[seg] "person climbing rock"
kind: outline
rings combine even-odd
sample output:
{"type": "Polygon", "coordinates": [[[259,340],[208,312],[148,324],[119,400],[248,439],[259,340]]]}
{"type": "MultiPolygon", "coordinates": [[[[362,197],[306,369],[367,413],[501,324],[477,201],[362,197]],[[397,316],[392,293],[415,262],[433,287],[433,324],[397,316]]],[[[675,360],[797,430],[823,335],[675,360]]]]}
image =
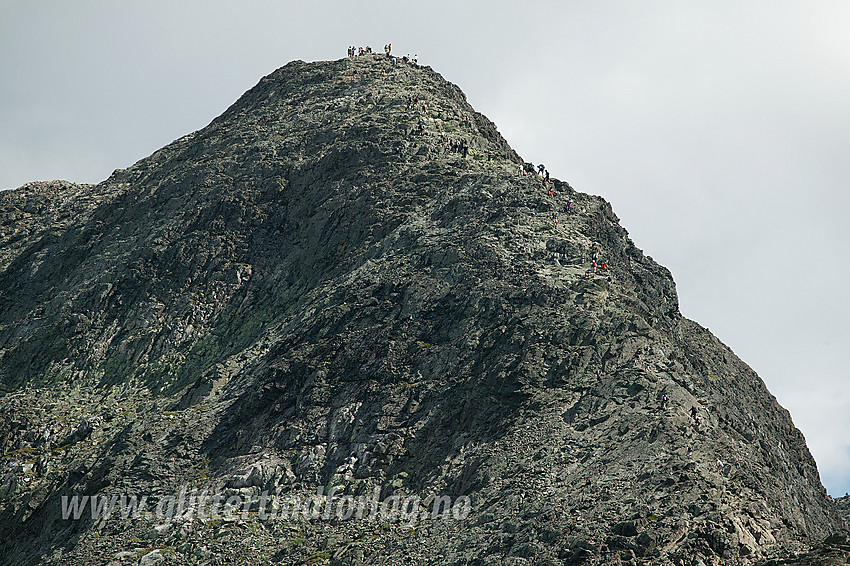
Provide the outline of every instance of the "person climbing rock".
{"type": "Polygon", "coordinates": [[[692,406],[690,410],[692,419],[696,420],[697,418],[697,408],[694,406],[692,406]]]}

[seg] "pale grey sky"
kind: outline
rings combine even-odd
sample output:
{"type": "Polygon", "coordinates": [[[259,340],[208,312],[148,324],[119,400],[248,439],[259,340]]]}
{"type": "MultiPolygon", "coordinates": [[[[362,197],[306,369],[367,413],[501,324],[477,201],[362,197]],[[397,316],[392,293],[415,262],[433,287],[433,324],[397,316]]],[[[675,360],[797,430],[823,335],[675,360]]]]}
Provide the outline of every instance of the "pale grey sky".
{"type": "Polygon", "coordinates": [[[844,218],[850,204],[850,3],[843,1],[546,1],[370,1],[365,2],[241,1],[0,0],[0,188],[16,187],[28,181],[61,178],[79,182],[98,182],[179,137],[206,125],[263,76],[293,59],[313,60],[342,58],[348,45],[394,46],[394,54],[414,53],[464,90],[473,106],[493,120],[509,142],[526,160],[540,163],[578,189],[607,198],[638,246],[674,273],[683,313],[708,327],[759,373],[805,434],[830,494],[850,492],[850,296],[847,292],[850,225],[844,218]]]}

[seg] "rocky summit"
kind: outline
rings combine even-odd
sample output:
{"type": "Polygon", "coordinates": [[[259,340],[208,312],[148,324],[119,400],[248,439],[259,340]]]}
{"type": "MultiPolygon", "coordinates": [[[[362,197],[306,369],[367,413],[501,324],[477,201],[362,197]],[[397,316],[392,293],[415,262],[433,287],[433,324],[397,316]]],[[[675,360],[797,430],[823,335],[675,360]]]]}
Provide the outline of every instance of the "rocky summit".
{"type": "Polygon", "coordinates": [[[369,565],[836,564],[850,556],[840,507],[828,497],[802,435],[756,374],[706,329],[680,315],[672,274],[636,248],[605,199],[581,193],[516,155],[489,120],[472,109],[461,90],[429,68],[382,55],[367,54],[338,61],[288,64],[265,77],[213,122],[96,185],[38,181],[0,195],[0,563],[8,565],[297,564],[369,565]]]}

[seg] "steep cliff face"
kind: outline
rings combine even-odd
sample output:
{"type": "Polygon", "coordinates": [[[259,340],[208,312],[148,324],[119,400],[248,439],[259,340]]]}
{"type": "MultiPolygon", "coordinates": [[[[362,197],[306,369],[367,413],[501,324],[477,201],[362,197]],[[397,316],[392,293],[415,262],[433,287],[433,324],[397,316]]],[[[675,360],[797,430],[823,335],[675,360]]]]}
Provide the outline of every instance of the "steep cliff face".
{"type": "Polygon", "coordinates": [[[634,563],[729,564],[789,555],[841,528],[802,436],[756,374],[704,328],[680,316],[672,275],[635,247],[605,200],[574,191],[566,182],[518,173],[524,162],[457,88],[429,69],[370,54],[336,62],[291,63],[264,78],[212,124],[175,142],[96,186],[38,182],[0,195],[0,388],[0,450],[2,457],[0,552],[7,564],[157,563],[510,564],[634,563]],[[245,499],[267,493],[283,498],[315,494],[319,486],[345,496],[419,497],[424,515],[435,497],[470,498],[466,518],[420,520],[265,517],[260,501],[233,517],[99,517],[62,518],[61,496],[149,495],[152,506],[183,489],[245,499]]]}

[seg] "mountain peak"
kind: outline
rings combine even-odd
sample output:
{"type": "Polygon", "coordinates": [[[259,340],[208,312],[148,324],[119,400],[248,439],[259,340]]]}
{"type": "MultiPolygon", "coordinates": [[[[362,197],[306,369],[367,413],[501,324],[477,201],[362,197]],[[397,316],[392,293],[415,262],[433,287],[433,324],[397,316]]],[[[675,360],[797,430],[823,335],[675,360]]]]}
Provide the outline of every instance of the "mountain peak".
{"type": "Polygon", "coordinates": [[[800,433],[754,372],[707,330],[680,315],[672,275],[635,247],[608,204],[522,161],[488,120],[470,107],[461,91],[430,69],[378,54],[337,61],[289,64],[265,77],[208,126],[178,140],[95,186],[38,184],[1,194],[0,351],[0,433],[4,470],[0,544],[7,563],[91,563],[140,546],[174,549],[183,562],[202,556],[238,562],[247,551],[268,562],[352,564],[434,563],[545,563],[554,564],[635,562],[706,564],[779,558],[823,538],[841,526],[800,433]],[[375,493],[423,502],[469,498],[469,515],[412,529],[409,521],[307,521],[279,514],[244,542],[244,526],[262,524],[250,497],[306,498],[331,486],[340,498],[375,493]],[[118,518],[62,519],[61,495],[147,494],[158,501],[187,487],[249,502],[241,525],[207,517],[174,526],[150,516],[131,523],[118,518]]]}

